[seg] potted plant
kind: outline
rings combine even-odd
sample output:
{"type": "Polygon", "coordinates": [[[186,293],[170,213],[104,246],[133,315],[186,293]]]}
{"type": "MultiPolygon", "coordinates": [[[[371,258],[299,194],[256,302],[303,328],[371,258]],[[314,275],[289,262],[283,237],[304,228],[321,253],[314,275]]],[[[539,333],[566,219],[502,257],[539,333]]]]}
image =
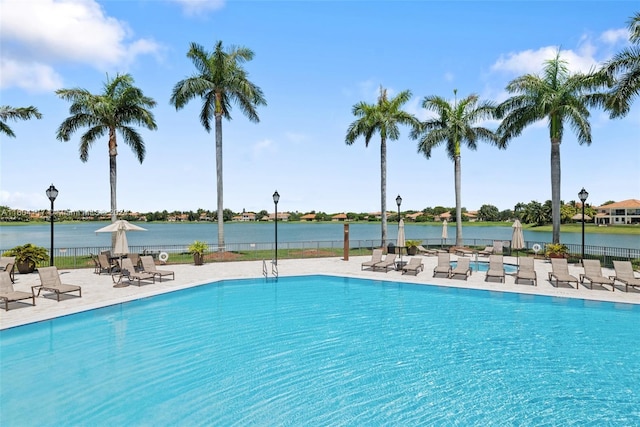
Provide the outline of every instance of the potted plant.
{"type": "Polygon", "coordinates": [[[422,242],[418,240],[406,240],[405,242],[407,249],[407,254],[410,255],[416,255],[418,250],[418,246],[420,246],[422,242]]]}
{"type": "Polygon", "coordinates": [[[568,253],[568,248],[566,245],[558,243],[558,244],[551,243],[546,245],[545,250],[545,255],[549,258],[565,258],[568,253]]]}
{"type": "Polygon", "coordinates": [[[48,259],[48,252],[46,248],[36,246],[30,243],[21,246],[17,246],[5,252],[2,256],[15,257],[15,266],[21,274],[25,274],[32,273],[35,269],[38,263],[48,259]]]}
{"type": "Polygon", "coordinates": [[[194,258],[195,265],[202,265],[204,261],[204,255],[208,248],[207,242],[195,240],[188,248],[188,252],[192,254],[194,258]]]}

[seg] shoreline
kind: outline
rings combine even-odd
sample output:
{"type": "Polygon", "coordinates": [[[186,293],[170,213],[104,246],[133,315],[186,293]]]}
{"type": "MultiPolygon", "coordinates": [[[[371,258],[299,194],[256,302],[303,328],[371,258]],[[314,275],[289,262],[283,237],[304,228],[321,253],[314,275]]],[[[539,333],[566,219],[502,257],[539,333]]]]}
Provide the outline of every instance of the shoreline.
{"type": "MultiPolygon", "coordinates": [[[[640,236],[640,226],[636,225],[597,226],[593,224],[585,224],[585,234],[637,235],[640,236]]],[[[381,224],[381,221],[348,221],[344,222],[330,221],[286,221],[287,224],[294,225],[299,224],[304,225],[325,224],[381,224]]],[[[186,221],[182,222],[168,221],[129,221],[136,224],[160,224],[183,225],[206,224],[218,225],[215,221],[186,221]]],[[[504,227],[511,227],[512,222],[463,222],[463,228],[504,227]]],[[[7,226],[18,226],[22,227],[35,226],[49,226],[51,223],[44,221],[14,222],[0,221],[0,228],[7,226]]],[[[552,230],[552,225],[534,226],[523,224],[523,230],[533,232],[550,233],[552,230]]],[[[560,229],[561,233],[581,233],[582,229],[581,224],[562,224],[560,229]]],[[[55,225],[83,224],[92,223],[97,225],[110,223],[110,221],[55,221],[55,225]]],[[[406,225],[421,227],[442,227],[442,222],[410,222],[406,225]]],[[[240,224],[273,223],[273,221],[266,222],[246,221],[229,221],[224,224],[240,224]]],[[[388,227],[397,226],[398,222],[388,222],[388,227]]],[[[451,228],[455,228],[456,224],[454,221],[447,224],[451,228]]]]}

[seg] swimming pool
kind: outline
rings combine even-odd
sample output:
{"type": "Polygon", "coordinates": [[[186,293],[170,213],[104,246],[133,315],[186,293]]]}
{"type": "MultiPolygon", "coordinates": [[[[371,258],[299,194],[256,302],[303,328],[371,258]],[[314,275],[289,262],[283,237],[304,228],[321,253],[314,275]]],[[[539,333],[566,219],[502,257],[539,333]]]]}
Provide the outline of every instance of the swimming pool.
{"type": "MultiPolygon", "coordinates": [[[[489,263],[486,261],[474,261],[470,261],[470,266],[473,272],[484,272],[488,271],[489,263]]],[[[510,264],[504,264],[505,274],[511,274],[517,272],[517,266],[510,264]]],[[[457,266],[457,261],[451,261],[451,267],[454,268],[457,266]]]]}
{"type": "Polygon", "coordinates": [[[640,425],[640,350],[638,344],[639,307],[627,305],[327,276],[304,276],[273,281],[257,280],[226,281],[43,322],[0,331],[2,374],[0,380],[0,425],[74,425],[443,425],[640,425]]]}

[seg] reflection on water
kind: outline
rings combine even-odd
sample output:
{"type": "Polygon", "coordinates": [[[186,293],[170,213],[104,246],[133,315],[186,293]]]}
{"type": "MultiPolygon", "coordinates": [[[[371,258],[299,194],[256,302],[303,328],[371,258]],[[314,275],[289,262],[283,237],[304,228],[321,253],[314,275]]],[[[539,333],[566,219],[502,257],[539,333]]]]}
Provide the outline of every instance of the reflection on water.
{"type": "MultiPolygon", "coordinates": [[[[196,240],[201,240],[211,243],[217,243],[217,223],[137,223],[148,231],[127,234],[128,242],[130,246],[188,244],[196,240]]],[[[91,222],[89,223],[56,224],[54,235],[56,248],[61,248],[106,246],[110,245],[111,237],[108,233],[94,233],[106,223],[103,222],[91,222]]],[[[297,223],[278,222],[278,242],[343,241],[343,223],[297,223]]],[[[29,242],[44,247],[50,247],[50,224],[39,224],[38,225],[0,226],[0,249],[6,249],[29,242]]],[[[247,223],[227,223],[224,227],[225,239],[226,243],[243,243],[256,244],[274,242],[275,223],[245,222],[247,223]]],[[[636,235],[598,234],[586,234],[585,245],[640,249],[640,238],[636,235]]],[[[463,238],[467,240],[472,239],[495,240],[510,240],[512,235],[512,226],[484,227],[463,227],[463,238]]],[[[428,239],[440,239],[442,232],[442,225],[424,225],[407,223],[405,227],[406,238],[419,240],[428,239]]],[[[349,232],[351,241],[364,240],[379,240],[381,233],[380,223],[350,224],[349,232]]],[[[535,232],[524,230],[525,241],[551,242],[551,232],[535,232]]],[[[560,240],[566,244],[581,244],[581,233],[563,233],[560,240]]],[[[390,222],[388,229],[388,238],[391,242],[396,239],[397,225],[390,222]]],[[[449,225],[449,236],[455,236],[455,224],[449,225]]],[[[454,243],[453,237],[447,242],[454,243]]]]}

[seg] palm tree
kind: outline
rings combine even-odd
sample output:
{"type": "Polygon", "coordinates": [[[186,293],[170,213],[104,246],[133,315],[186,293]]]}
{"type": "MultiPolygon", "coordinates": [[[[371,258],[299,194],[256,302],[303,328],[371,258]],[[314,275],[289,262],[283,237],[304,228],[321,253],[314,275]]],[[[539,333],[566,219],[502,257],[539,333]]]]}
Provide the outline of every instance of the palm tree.
{"type": "Polygon", "coordinates": [[[382,247],[386,246],[387,234],[386,191],[386,140],[398,140],[400,133],[397,125],[407,125],[413,127],[417,126],[418,122],[414,116],[400,109],[411,97],[411,92],[407,90],[390,99],[387,98],[387,90],[380,87],[380,94],[376,104],[368,104],[362,101],[353,106],[352,112],[358,119],[351,123],[348,128],[345,141],[347,145],[351,145],[362,135],[365,139],[365,144],[367,148],[374,133],[380,133],[381,144],[380,148],[381,174],[381,237],[382,247]]]}
{"type": "Polygon", "coordinates": [[[608,62],[603,66],[603,71],[611,77],[618,77],[611,92],[611,97],[607,102],[607,107],[611,112],[611,118],[624,116],[629,112],[631,104],[634,98],[640,94],[640,11],[633,16],[628,23],[629,33],[629,40],[633,45],[623,50],[617,54],[608,62]]]}
{"type": "Polygon", "coordinates": [[[526,205],[522,213],[522,219],[524,223],[530,224],[534,224],[540,226],[544,225],[547,221],[548,217],[548,213],[545,206],[536,201],[532,201],[526,205]]]}
{"type": "MultiPolygon", "coordinates": [[[[423,99],[422,107],[437,114],[434,118],[428,119],[412,132],[412,139],[418,139],[418,151],[423,153],[427,159],[431,157],[432,149],[445,142],[448,156],[454,163],[454,177],[456,208],[456,246],[462,246],[462,223],[461,186],[461,147],[463,142],[470,150],[476,150],[478,140],[484,140],[494,144],[497,143],[497,136],[493,131],[481,126],[474,126],[477,122],[494,117],[495,105],[489,101],[479,101],[477,95],[472,94],[461,100],[450,102],[440,96],[428,96],[423,99]]],[[[457,94],[457,90],[454,90],[454,98],[457,94]]]]}
{"type": "Polygon", "coordinates": [[[561,60],[559,51],[553,59],[546,61],[542,76],[530,74],[519,77],[507,84],[506,91],[516,94],[499,105],[497,111],[498,117],[503,119],[498,129],[501,145],[506,145],[508,141],[520,135],[527,126],[545,118],[548,122],[551,146],[552,230],[552,243],[560,243],[560,192],[561,176],[560,149],[565,123],[569,124],[576,133],[579,144],[591,145],[591,129],[589,121],[590,113],[588,107],[603,106],[606,99],[605,93],[598,91],[608,86],[612,80],[603,73],[590,72],[586,74],[580,73],[571,74],[568,70],[566,61],[561,60]]]}
{"type": "Polygon", "coordinates": [[[11,128],[6,124],[7,120],[27,120],[33,118],[41,119],[42,115],[38,112],[37,108],[32,106],[26,107],[20,107],[16,108],[8,106],[0,106],[0,132],[10,137],[15,137],[15,135],[11,128]]]}
{"type": "Polygon", "coordinates": [[[192,42],[186,57],[191,59],[197,70],[196,74],[180,81],[174,86],[170,101],[173,106],[178,110],[184,107],[191,99],[200,97],[202,101],[202,108],[200,114],[200,122],[208,133],[211,129],[211,119],[215,119],[216,174],[217,184],[217,203],[218,247],[223,251],[224,245],[224,224],[222,150],[222,118],[231,119],[231,103],[235,102],[243,113],[253,122],[260,122],[256,109],[258,105],[266,105],[266,101],[260,88],[248,80],[248,74],[241,65],[252,59],[255,54],[250,49],[243,47],[231,47],[227,49],[223,49],[222,41],[217,41],[213,52],[209,53],[201,46],[192,42]]]}
{"type": "Polygon", "coordinates": [[[131,125],[143,126],[151,130],[157,129],[154,117],[149,109],[155,106],[156,102],[151,98],[144,96],[142,90],[133,86],[134,80],[130,74],[117,75],[112,80],[108,76],[101,94],[92,94],[88,90],[79,88],[57,90],[56,94],[65,100],[71,102],[70,111],[71,116],[64,120],[57,130],[57,139],[64,141],[69,141],[72,134],[81,128],[89,128],[81,137],[79,146],[80,160],[85,163],[88,159],[89,150],[94,143],[103,136],[108,135],[108,147],[110,170],[111,219],[115,222],[117,209],[116,196],[117,166],[116,168],[117,146],[116,132],[119,132],[125,144],[130,147],[141,164],[145,156],[145,145],[141,136],[131,125]]]}

